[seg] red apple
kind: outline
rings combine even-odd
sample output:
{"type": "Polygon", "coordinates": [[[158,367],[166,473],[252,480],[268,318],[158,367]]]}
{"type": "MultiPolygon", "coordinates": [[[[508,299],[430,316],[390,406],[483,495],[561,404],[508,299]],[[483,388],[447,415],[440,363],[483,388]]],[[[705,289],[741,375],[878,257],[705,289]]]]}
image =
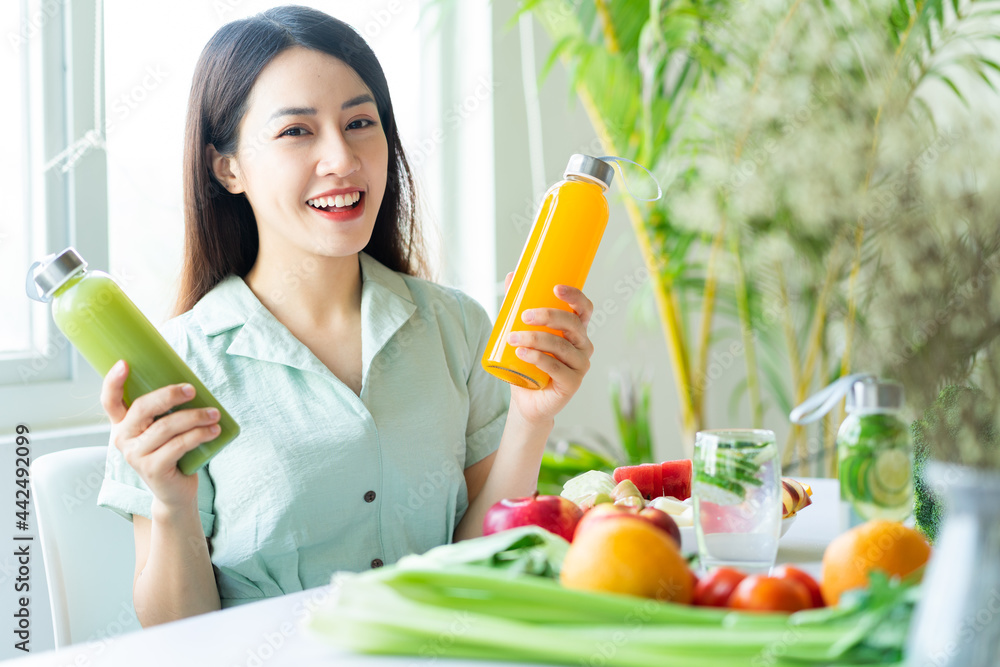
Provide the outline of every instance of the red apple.
{"type": "Polygon", "coordinates": [[[595,505],[592,509],[585,512],[582,518],[576,527],[576,533],[579,534],[588,526],[604,518],[615,516],[636,516],[635,508],[607,503],[595,505]]]}
{"type": "Polygon", "coordinates": [[[586,512],[576,528],[577,535],[594,523],[609,518],[623,517],[645,521],[662,530],[672,537],[680,549],[681,539],[679,529],[670,515],[660,510],[648,507],[641,510],[629,506],[606,504],[601,504],[586,512]]]}
{"type": "Polygon", "coordinates": [[[494,504],[487,512],[484,518],[483,529],[484,536],[512,528],[528,525],[535,525],[571,541],[578,523],[583,515],[582,510],[573,502],[560,496],[540,496],[537,491],[533,496],[514,499],[504,499],[494,504]]]}
{"type": "Polygon", "coordinates": [[[669,534],[674,540],[679,550],[681,543],[681,536],[679,528],[673,518],[667,513],[661,510],[651,507],[646,507],[638,512],[639,517],[646,519],[669,534]]]}

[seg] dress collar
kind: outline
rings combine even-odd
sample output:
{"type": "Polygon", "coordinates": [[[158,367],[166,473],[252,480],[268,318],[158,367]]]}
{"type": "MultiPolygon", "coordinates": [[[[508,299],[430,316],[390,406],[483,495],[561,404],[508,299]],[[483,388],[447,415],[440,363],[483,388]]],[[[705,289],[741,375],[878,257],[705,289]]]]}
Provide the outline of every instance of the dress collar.
{"type": "MultiPolygon", "coordinates": [[[[242,327],[226,351],[231,355],[244,356],[282,364],[303,370],[330,375],[329,369],[262,305],[240,276],[230,275],[212,289],[193,307],[193,316],[206,336],[214,336],[238,327],[242,327]]],[[[362,296],[361,305],[363,382],[367,377],[372,360],[401,326],[412,316],[416,309],[411,293],[402,276],[361,251],[359,259],[362,276],[362,296]]]]}

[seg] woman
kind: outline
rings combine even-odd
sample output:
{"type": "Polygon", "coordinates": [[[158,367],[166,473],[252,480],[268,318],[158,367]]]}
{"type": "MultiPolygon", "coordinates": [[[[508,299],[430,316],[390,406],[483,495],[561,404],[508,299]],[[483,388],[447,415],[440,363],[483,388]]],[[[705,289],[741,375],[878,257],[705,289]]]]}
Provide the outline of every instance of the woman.
{"type": "Polygon", "coordinates": [[[242,427],[241,434],[196,475],[184,476],[175,465],[183,454],[217,435],[217,414],[193,409],[170,411],[191,398],[182,385],[163,387],[125,406],[122,399],[128,365],[121,361],[105,378],[101,400],[113,424],[107,471],[98,502],[133,521],[136,546],[135,609],[144,626],[325,584],[334,571],[378,567],[413,552],[480,534],[484,513],[495,501],[534,492],[541,455],[555,415],[579,388],[593,350],[585,329],[593,306],[579,290],[562,287],[555,293],[574,310],[537,309],[532,320],[564,334],[522,333],[517,354],[551,374],[552,383],[540,392],[510,387],[482,371],[479,362],[492,325],[483,309],[466,295],[419,278],[420,248],[410,174],[399,140],[384,74],[369,46],[349,26],[313,9],[285,6],[222,27],[205,48],[194,75],[186,130],[185,173],[186,248],[178,315],[164,326],[164,335],[242,427]]]}

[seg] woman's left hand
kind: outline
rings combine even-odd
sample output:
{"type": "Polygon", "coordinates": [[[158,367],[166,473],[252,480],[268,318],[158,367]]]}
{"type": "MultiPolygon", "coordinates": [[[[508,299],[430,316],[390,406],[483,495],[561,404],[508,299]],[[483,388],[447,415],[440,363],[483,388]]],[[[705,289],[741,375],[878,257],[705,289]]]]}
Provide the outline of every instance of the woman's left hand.
{"type": "MultiPolygon", "coordinates": [[[[583,377],[589,369],[594,347],[588,336],[587,327],[594,309],[593,303],[579,289],[558,284],[555,288],[556,297],[567,304],[573,312],[552,308],[537,308],[525,310],[522,316],[524,322],[533,326],[543,326],[561,332],[562,336],[544,331],[523,331],[513,332],[507,342],[515,346],[517,356],[548,374],[552,380],[542,389],[534,390],[511,386],[511,407],[516,409],[525,420],[536,423],[551,419],[566,405],[582,384],[583,377]]],[[[508,287],[513,276],[511,272],[505,279],[508,287]]]]}

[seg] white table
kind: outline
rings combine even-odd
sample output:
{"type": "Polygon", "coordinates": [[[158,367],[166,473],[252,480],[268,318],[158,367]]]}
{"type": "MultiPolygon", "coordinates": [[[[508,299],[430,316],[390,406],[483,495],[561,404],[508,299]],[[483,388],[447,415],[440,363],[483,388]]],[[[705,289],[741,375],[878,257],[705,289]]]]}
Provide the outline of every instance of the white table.
{"type": "MultiPolygon", "coordinates": [[[[83,644],[7,662],[10,667],[123,667],[150,666],[189,667],[204,665],[214,667],[270,667],[328,665],[370,667],[388,666],[399,667],[424,664],[428,659],[417,657],[377,657],[346,653],[328,646],[310,635],[301,625],[309,610],[324,603],[330,594],[329,586],[305,591],[198,616],[132,633],[98,644],[83,644]]],[[[798,563],[815,575],[819,575],[819,563],[826,545],[841,531],[842,521],[839,508],[839,488],[835,479],[801,479],[813,488],[813,504],[802,512],[779,544],[778,563],[798,563]]],[[[441,660],[442,664],[457,667],[478,667],[513,664],[441,660]]]]}

